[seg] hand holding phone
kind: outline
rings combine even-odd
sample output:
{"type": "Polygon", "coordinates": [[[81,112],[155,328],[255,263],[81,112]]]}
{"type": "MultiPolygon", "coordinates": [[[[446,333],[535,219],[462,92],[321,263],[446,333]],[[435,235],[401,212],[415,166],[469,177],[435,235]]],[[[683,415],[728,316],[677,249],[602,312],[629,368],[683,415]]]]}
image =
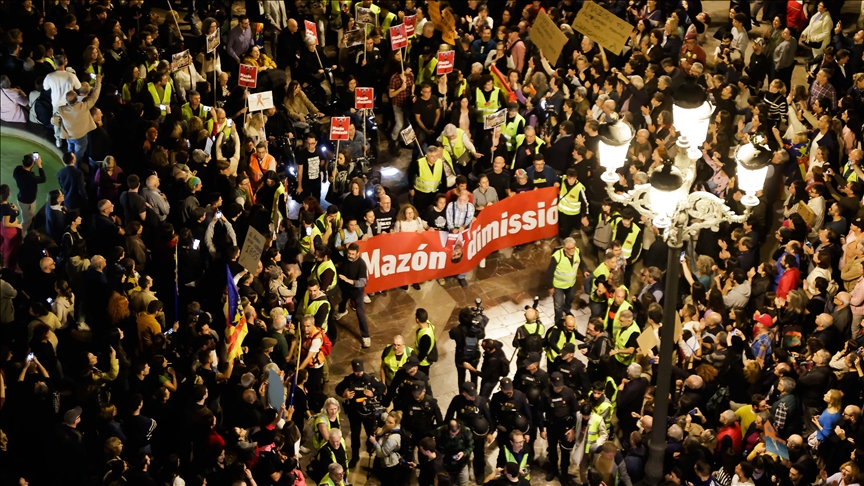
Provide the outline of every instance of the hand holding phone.
{"type": "Polygon", "coordinates": [[[33,354],[32,352],[28,354],[26,360],[28,363],[32,362],[34,359],[34,352],[33,354]]]}

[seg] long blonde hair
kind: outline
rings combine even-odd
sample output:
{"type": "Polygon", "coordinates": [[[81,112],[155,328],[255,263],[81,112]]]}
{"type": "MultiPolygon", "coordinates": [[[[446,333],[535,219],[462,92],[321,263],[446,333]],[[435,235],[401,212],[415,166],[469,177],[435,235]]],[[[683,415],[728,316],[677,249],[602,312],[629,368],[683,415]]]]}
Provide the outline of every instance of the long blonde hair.
{"type": "Polygon", "coordinates": [[[842,408],[842,402],[843,392],[837,389],[832,389],[827,392],[828,398],[828,409],[838,410],[842,408]]]}

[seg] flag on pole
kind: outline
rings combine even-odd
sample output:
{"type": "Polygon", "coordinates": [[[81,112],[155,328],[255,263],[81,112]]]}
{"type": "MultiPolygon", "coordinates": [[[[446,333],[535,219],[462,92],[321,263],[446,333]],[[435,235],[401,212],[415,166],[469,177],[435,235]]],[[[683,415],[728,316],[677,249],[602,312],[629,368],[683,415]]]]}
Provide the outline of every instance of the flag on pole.
{"type": "Polygon", "coordinates": [[[508,99],[508,102],[517,101],[517,96],[511,89],[508,84],[507,79],[497,68],[494,64],[490,66],[490,72],[492,76],[494,86],[498,88],[506,94],[508,99]]]}
{"type": "Polygon", "coordinates": [[[232,274],[226,263],[226,268],[228,292],[226,306],[226,325],[225,336],[227,347],[227,359],[231,361],[240,356],[242,343],[248,331],[244,313],[240,306],[240,296],[232,274]]]}

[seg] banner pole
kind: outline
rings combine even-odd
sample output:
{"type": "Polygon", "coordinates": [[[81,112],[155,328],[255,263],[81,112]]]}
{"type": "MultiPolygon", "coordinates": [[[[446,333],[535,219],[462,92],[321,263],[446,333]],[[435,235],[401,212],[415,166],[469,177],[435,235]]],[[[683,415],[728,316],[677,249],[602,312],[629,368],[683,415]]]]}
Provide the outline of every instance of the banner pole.
{"type": "Polygon", "coordinates": [[[366,109],[362,109],[362,116],[361,114],[362,119],[361,121],[363,130],[364,140],[364,156],[365,154],[365,144],[368,143],[366,128],[367,116],[366,109]]]}
{"type": "MultiPolygon", "coordinates": [[[[174,24],[177,28],[178,34],[182,43],[185,41],[179,26],[177,23],[177,17],[173,10],[173,8],[171,4],[171,0],[167,0],[167,3],[172,16],[172,19],[174,19],[174,24]]],[[[193,23],[194,21],[194,16],[193,18],[193,23]]]]}
{"type": "Polygon", "coordinates": [[[291,394],[291,398],[289,406],[293,406],[294,400],[297,384],[297,377],[299,370],[300,359],[302,352],[302,335],[299,326],[295,326],[297,331],[295,331],[297,338],[297,358],[295,368],[294,377],[292,385],[291,394]]]}

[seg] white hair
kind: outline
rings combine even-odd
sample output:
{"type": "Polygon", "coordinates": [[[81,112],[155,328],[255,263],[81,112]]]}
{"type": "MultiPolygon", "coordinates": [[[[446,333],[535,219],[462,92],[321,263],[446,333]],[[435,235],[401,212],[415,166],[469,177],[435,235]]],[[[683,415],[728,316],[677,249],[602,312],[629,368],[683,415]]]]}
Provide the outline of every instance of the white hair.
{"type": "Polygon", "coordinates": [[[628,366],[628,375],[630,379],[637,379],[641,376],[642,370],[642,366],[637,363],[633,363],[628,366]]]}
{"type": "Polygon", "coordinates": [[[644,82],[641,76],[637,75],[634,75],[630,77],[630,81],[633,86],[637,89],[642,89],[644,86],[644,82]]]}
{"type": "Polygon", "coordinates": [[[455,125],[451,123],[446,125],[443,130],[443,134],[448,137],[455,136],[457,133],[457,129],[455,125]]]}

